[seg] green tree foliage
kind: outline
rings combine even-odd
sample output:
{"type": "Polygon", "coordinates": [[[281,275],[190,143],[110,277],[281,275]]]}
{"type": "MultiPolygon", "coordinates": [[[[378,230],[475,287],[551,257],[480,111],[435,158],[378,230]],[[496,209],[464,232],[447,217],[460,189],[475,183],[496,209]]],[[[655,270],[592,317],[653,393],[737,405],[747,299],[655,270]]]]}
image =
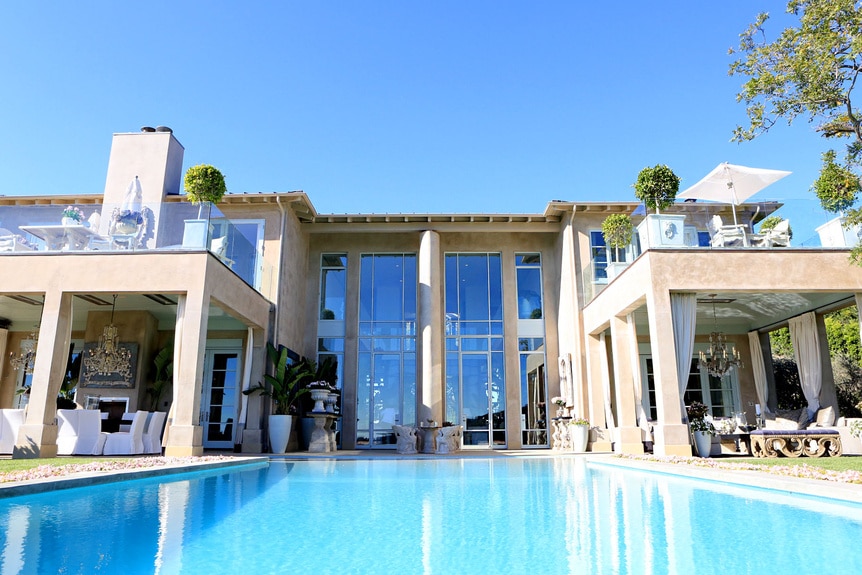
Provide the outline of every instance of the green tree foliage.
{"type": "MultiPolygon", "coordinates": [[[[859,189],[859,171],[862,166],[862,110],[855,107],[853,99],[858,77],[862,69],[862,4],[853,0],[789,0],[786,11],[798,17],[798,25],[786,28],[772,43],[766,40],[765,24],[770,16],[762,12],[740,37],[739,48],[730,52],[740,57],[730,65],[730,74],[747,77],[736,99],[746,105],[748,125],[735,127],[733,140],[738,141],[750,140],[766,132],[781,119],[790,124],[800,116],[813,124],[823,137],[847,139],[842,166],[836,163],[836,153],[831,150],[823,154],[824,164],[819,178],[812,186],[825,210],[847,211],[847,226],[862,223],[862,210],[852,207],[859,189]]],[[[862,265],[862,246],[857,245],[851,253],[851,260],[862,265]]]]}
{"type": "Polygon", "coordinates": [[[680,178],[666,165],[657,165],[653,167],[645,167],[639,173],[636,181],[633,185],[637,199],[644,202],[647,207],[655,209],[657,213],[673,204],[680,185],[680,178]]]}

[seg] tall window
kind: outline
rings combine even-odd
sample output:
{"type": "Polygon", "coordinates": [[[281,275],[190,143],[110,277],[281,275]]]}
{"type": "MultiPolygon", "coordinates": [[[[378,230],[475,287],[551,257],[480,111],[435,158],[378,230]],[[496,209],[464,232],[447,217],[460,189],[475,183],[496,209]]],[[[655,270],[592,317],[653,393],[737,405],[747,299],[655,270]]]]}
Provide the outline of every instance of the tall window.
{"type": "Polygon", "coordinates": [[[319,315],[319,320],[344,320],[346,284],[347,262],[347,254],[323,254],[321,265],[321,293],[319,315]]]}
{"type": "Polygon", "coordinates": [[[445,269],[446,398],[445,411],[447,421],[464,425],[464,446],[505,446],[505,376],[501,256],[493,254],[445,254],[445,269]]]}
{"type": "Polygon", "coordinates": [[[593,270],[593,279],[594,283],[607,283],[608,278],[607,273],[607,264],[610,262],[623,262],[627,261],[627,254],[625,249],[609,249],[606,244],[603,235],[601,231],[590,231],[590,251],[593,270]]]}
{"type": "Polygon", "coordinates": [[[546,359],[544,341],[544,324],[541,255],[537,253],[515,255],[516,283],[518,302],[518,333],[520,376],[521,412],[520,422],[523,446],[548,446],[546,359]]]}
{"type": "Polygon", "coordinates": [[[394,446],[395,439],[392,424],[416,424],[416,335],[415,330],[417,294],[416,254],[362,254],[361,259],[360,284],[359,347],[357,393],[357,446],[394,446]]]}
{"type": "MultiPolygon", "coordinates": [[[[731,372],[720,378],[711,375],[704,369],[700,369],[697,359],[692,358],[690,366],[688,381],[683,401],[686,406],[694,401],[701,402],[709,408],[709,413],[714,417],[731,417],[738,408],[739,402],[737,397],[738,383],[736,372],[731,372]]],[[[641,362],[644,390],[643,399],[646,411],[652,420],[657,420],[655,383],[652,358],[643,356],[641,362]]]]}

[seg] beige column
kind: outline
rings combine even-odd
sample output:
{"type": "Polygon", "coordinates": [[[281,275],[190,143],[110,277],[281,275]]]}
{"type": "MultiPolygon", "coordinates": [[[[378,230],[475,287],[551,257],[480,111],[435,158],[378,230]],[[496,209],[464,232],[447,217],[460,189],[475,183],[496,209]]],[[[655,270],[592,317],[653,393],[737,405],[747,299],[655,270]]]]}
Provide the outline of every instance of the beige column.
{"type": "Polygon", "coordinates": [[[417,385],[417,395],[419,402],[417,409],[417,423],[429,419],[442,423],[444,416],[444,398],[445,392],[442,375],[443,345],[442,283],[443,279],[439,233],[427,230],[421,233],[418,263],[419,286],[417,323],[419,363],[420,367],[417,385]]]}
{"type": "Polygon", "coordinates": [[[637,420],[634,391],[632,384],[633,378],[631,344],[632,340],[631,327],[625,317],[614,316],[611,320],[611,340],[616,398],[618,433],[619,440],[614,447],[614,451],[620,453],[644,453],[640,427],[637,426],[637,420]]]}
{"type": "Polygon", "coordinates": [[[72,294],[55,291],[46,293],[43,309],[29,401],[24,425],[20,427],[12,458],[33,458],[54,457],[57,453],[56,401],[62,382],[68,358],[72,317],[72,294]]]}
{"type": "Polygon", "coordinates": [[[677,366],[672,317],[669,291],[647,293],[647,301],[651,352],[653,365],[658,423],[655,428],[654,439],[654,454],[659,455],[692,455],[691,445],[687,425],[683,423],[682,404],[677,377],[677,366]]]}
{"type": "Polygon", "coordinates": [[[200,411],[202,384],[208,322],[209,294],[205,289],[179,296],[178,305],[177,330],[178,336],[174,346],[179,345],[179,361],[174,373],[175,388],[174,392],[173,419],[168,435],[168,441],[165,451],[166,456],[180,456],[201,455],[203,451],[202,440],[203,430],[200,424],[200,411]]]}
{"type": "Polygon", "coordinates": [[[588,335],[586,341],[586,365],[589,375],[588,395],[586,405],[586,418],[590,421],[592,429],[597,430],[595,436],[590,438],[590,450],[596,452],[604,452],[611,451],[612,444],[605,414],[605,402],[603,378],[605,369],[602,364],[604,355],[601,351],[601,347],[605,345],[598,335],[588,335]]]}

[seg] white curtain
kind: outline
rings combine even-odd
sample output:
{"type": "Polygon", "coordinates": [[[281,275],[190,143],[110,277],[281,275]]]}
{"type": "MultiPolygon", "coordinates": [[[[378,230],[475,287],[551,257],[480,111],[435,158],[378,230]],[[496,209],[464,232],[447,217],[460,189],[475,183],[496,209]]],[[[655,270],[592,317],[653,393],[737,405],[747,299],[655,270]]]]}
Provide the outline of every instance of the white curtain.
{"type": "Polygon", "coordinates": [[[643,390],[641,378],[637,336],[637,332],[634,320],[633,314],[628,314],[626,318],[629,329],[630,339],[630,356],[636,411],[637,423],[643,433],[644,440],[649,442],[653,440],[647,415],[643,405],[643,390]]]}
{"type": "Polygon", "coordinates": [[[184,315],[187,296],[182,294],[178,296],[175,327],[174,340],[173,375],[172,380],[172,401],[167,418],[167,422],[162,439],[162,446],[167,447],[169,440],[169,436],[175,417],[178,403],[179,389],[180,384],[179,379],[181,371],[182,344],[184,315]]]}
{"type": "Polygon", "coordinates": [[[605,335],[603,332],[599,337],[600,348],[599,352],[603,390],[606,422],[607,427],[611,432],[613,440],[616,441],[616,428],[614,416],[611,404],[611,399],[610,378],[605,335]]]}
{"type": "Polygon", "coordinates": [[[676,349],[677,374],[680,399],[682,403],[688,381],[694,346],[694,341],[696,325],[696,310],[697,302],[695,293],[673,293],[670,295],[675,351],[676,349]]]}
{"type": "Polygon", "coordinates": [[[558,367],[560,383],[560,396],[567,406],[573,406],[574,399],[571,390],[570,373],[568,354],[558,357],[558,367]]]}
{"type": "Polygon", "coordinates": [[[809,415],[813,417],[820,406],[819,400],[822,382],[821,363],[818,337],[814,312],[809,312],[789,320],[790,334],[794,352],[794,357],[799,373],[801,386],[805,397],[808,402],[809,415]]]}
{"type": "MultiPolygon", "coordinates": [[[[247,327],[247,339],[243,362],[242,391],[245,392],[250,388],[251,380],[251,370],[253,357],[254,339],[254,331],[252,327],[247,327]]],[[[241,397],[241,404],[240,413],[238,418],[240,430],[244,430],[247,418],[248,402],[248,396],[244,392],[241,397]]]]}
{"type": "Polygon", "coordinates": [[[762,408],[762,413],[770,413],[767,403],[769,399],[769,395],[762,349],[760,342],[759,332],[755,331],[748,332],[749,343],[754,381],[758,402],[762,408]]]}

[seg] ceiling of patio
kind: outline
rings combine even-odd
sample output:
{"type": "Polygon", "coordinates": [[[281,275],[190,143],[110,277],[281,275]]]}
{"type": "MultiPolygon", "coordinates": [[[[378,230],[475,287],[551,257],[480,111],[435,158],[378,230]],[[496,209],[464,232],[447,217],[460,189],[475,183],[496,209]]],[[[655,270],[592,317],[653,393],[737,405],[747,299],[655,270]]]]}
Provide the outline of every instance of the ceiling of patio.
{"type": "MultiPolygon", "coordinates": [[[[118,312],[127,310],[146,311],[153,315],[158,321],[159,330],[172,331],[175,327],[178,295],[172,294],[118,294],[116,308],[118,312]]],[[[14,331],[32,331],[37,325],[40,319],[42,294],[5,294],[0,297],[0,317],[12,321],[10,329],[14,331]]],[[[83,331],[86,327],[87,316],[90,311],[110,311],[113,294],[80,294],[73,297],[73,331],[83,331]]],[[[216,306],[210,304],[209,315],[209,330],[246,330],[246,325],[216,306]]]]}

